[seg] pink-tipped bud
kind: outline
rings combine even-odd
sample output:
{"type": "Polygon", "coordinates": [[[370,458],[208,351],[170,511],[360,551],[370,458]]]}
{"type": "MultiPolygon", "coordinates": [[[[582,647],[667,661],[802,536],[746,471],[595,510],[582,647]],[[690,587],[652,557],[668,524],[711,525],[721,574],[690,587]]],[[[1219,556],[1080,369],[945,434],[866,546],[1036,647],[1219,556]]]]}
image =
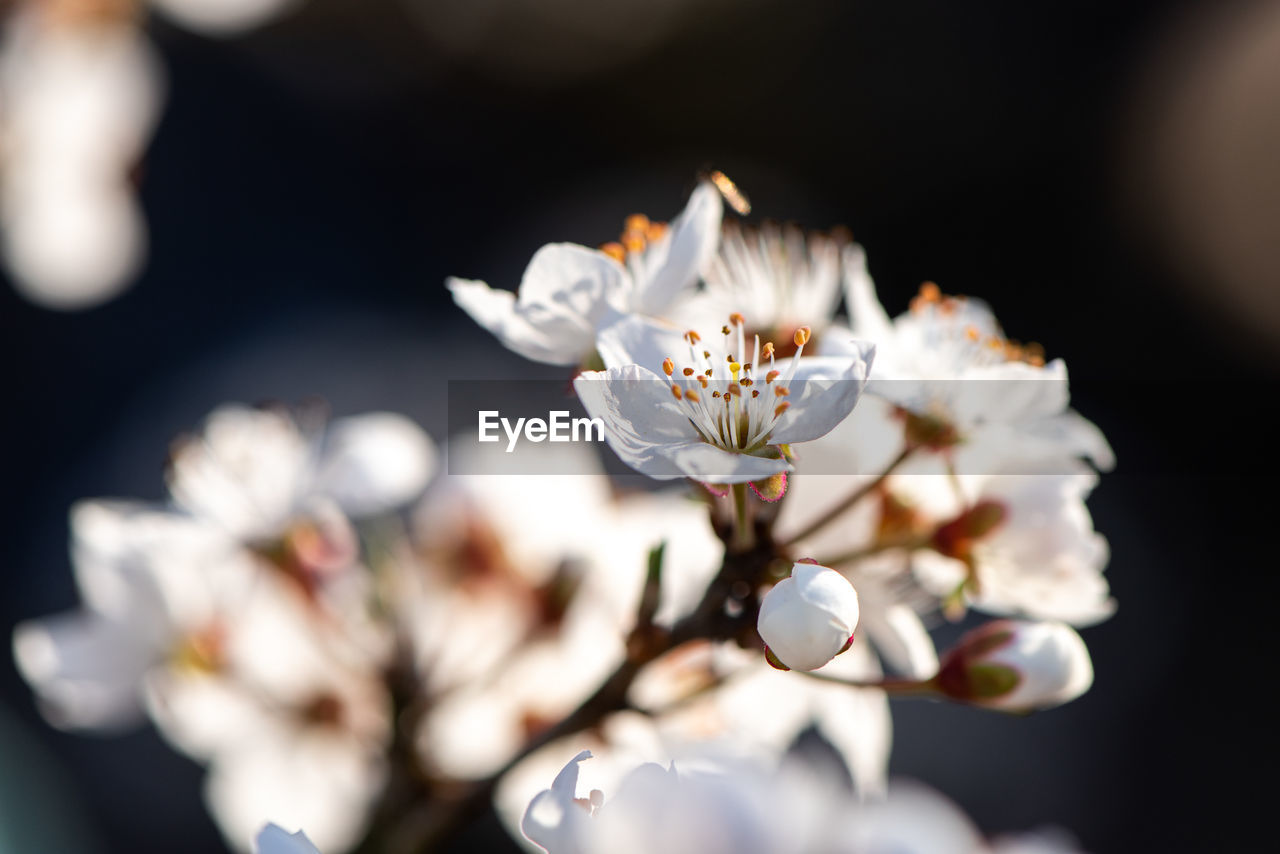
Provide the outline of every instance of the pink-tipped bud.
{"type": "Polygon", "coordinates": [[[757,628],[771,655],[782,665],[795,670],[817,670],[847,648],[859,620],[859,607],[857,594],[851,583],[835,570],[816,564],[797,562],[793,567],[791,576],[777,583],[766,595],[761,605],[757,628]]]}
{"type": "Polygon", "coordinates": [[[1090,656],[1083,640],[1074,629],[1064,623],[1009,620],[996,620],[965,634],[945,656],[935,681],[942,693],[953,699],[977,705],[1009,711],[1027,711],[1057,706],[1079,697],[1093,684],[1093,670],[1090,656]]]}

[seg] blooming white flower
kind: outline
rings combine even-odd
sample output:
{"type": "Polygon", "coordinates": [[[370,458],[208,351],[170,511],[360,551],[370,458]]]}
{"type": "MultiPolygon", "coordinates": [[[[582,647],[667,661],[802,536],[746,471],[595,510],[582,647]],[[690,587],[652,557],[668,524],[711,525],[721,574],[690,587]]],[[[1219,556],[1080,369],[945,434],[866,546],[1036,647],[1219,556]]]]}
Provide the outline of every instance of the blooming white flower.
{"type": "Polygon", "coordinates": [[[280,537],[294,522],[312,517],[327,505],[352,518],[385,512],[410,501],[423,490],[435,470],[435,450],[430,438],[408,419],[392,413],[373,413],[334,420],[323,428],[306,426],[282,409],[257,409],[231,405],[217,409],[207,418],[199,435],[179,443],[172,453],[168,481],[175,502],[191,514],[222,527],[230,537],[249,542],[280,537]]]}
{"type": "Polygon", "coordinates": [[[595,351],[597,332],[620,316],[635,313],[659,317],[679,295],[693,285],[710,260],[718,244],[722,207],[719,191],[705,180],[694,190],[685,209],[668,228],[639,216],[629,218],[622,242],[597,250],[569,243],[550,244],[537,251],[525,272],[517,294],[490,288],[485,282],[452,278],[447,283],[456,303],[507,347],[533,361],[570,366],[583,363],[595,351]]]}
{"type": "Polygon", "coordinates": [[[734,314],[717,340],[705,340],[695,331],[679,334],[669,327],[633,317],[623,320],[601,333],[599,347],[608,370],[583,372],[573,384],[589,415],[602,419],[608,444],[628,465],[657,480],[688,476],[704,482],[724,484],[754,481],[790,470],[784,446],[809,441],[826,434],[850,413],[861,395],[874,351],[868,344],[841,358],[802,358],[810,332],[805,327],[794,333],[795,354],[780,361],[772,343],[746,338],[744,317],[734,314]],[[660,366],[665,378],[646,365],[660,366]]]}
{"type": "Polygon", "coordinates": [[[1054,707],[1078,698],[1092,686],[1093,668],[1085,642],[1075,630],[1063,623],[998,620],[986,624],[964,635],[944,658],[935,684],[949,697],[978,705],[1012,711],[1024,711],[1054,707]]]}
{"type": "MultiPolygon", "coordinates": [[[[845,288],[855,336],[877,344],[876,368],[868,389],[891,404],[879,420],[895,411],[908,413],[906,425],[910,441],[948,452],[956,469],[981,474],[1019,462],[1030,471],[1077,469],[1076,458],[1084,457],[1103,470],[1114,465],[1114,455],[1097,427],[1070,409],[1066,365],[1060,358],[1046,363],[1038,345],[1019,345],[1006,338],[989,306],[977,299],[944,296],[935,284],[926,282],[906,313],[891,321],[878,301],[861,249],[849,246],[844,255],[845,288]]],[[[866,418],[874,417],[877,409],[867,406],[858,434],[896,432],[885,425],[868,425],[866,418]]],[[[824,340],[824,352],[848,352],[852,345],[847,337],[833,335],[824,340]]],[[[863,465],[875,467],[885,460],[869,460],[864,449],[863,465]]],[[[895,429],[901,438],[902,424],[895,429]]]]}
{"type": "Polygon", "coordinates": [[[129,19],[128,10],[115,19],[101,8],[84,16],[56,14],[36,3],[17,10],[6,30],[0,61],[0,101],[4,106],[0,160],[0,207],[2,248],[17,287],[32,300],[46,306],[65,309],[89,307],[111,298],[131,284],[145,253],[146,225],[128,178],[154,128],[162,90],[160,68],[146,40],[129,19]]]}
{"type": "Polygon", "coordinates": [[[260,831],[255,839],[254,854],[320,854],[319,850],[313,845],[304,832],[300,830],[291,834],[279,826],[273,823],[269,823],[260,831]]]}
{"type": "Polygon", "coordinates": [[[852,643],[859,616],[858,594],[848,580],[830,568],[810,563],[797,562],[790,576],[778,582],[766,595],[761,603],[757,628],[766,645],[766,651],[789,669],[814,670],[823,666],[852,643]]]}
{"type": "Polygon", "coordinates": [[[1116,610],[1103,572],[1109,556],[1107,541],[1094,530],[1084,499],[1098,481],[1092,472],[1030,475],[959,476],[954,482],[942,477],[905,477],[895,480],[895,490],[943,524],[935,530],[929,548],[916,552],[913,562],[915,577],[931,592],[945,599],[963,586],[964,598],[974,607],[987,612],[1065,621],[1083,627],[1106,619],[1116,610]]]}
{"type": "MultiPolygon", "coordinates": [[[[897,854],[983,854],[992,850],[968,818],[943,796],[914,784],[895,784],[884,799],[856,800],[825,772],[788,760],[777,768],[702,752],[677,761],[667,768],[651,763],[635,768],[611,798],[597,789],[578,796],[579,763],[592,757],[586,750],[574,757],[548,788],[532,799],[521,826],[525,836],[551,854],[627,854],[657,851],[673,854],[870,854],[891,851],[897,854]]],[[[1065,854],[1077,850],[1067,842],[1039,834],[1024,845],[1016,837],[1000,841],[996,851],[1032,850],[1065,854]]]]}

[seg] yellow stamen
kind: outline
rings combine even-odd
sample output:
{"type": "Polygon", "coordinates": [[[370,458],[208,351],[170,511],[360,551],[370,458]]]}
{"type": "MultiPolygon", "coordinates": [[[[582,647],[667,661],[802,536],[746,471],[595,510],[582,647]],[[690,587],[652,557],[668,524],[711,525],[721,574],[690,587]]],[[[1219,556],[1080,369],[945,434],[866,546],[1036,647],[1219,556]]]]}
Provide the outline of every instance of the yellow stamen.
{"type": "Polygon", "coordinates": [[[664,360],[662,365],[664,372],[667,376],[672,376],[674,371],[674,361],[669,357],[664,360]]]}
{"type": "Polygon", "coordinates": [[[651,224],[649,219],[646,215],[637,213],[627,217],[624,223],[624,232],[640,232],[647,231],[651,224]]]}
{"type": "Polygon", "coordinates": [[[806,326],[802,326],[796,330],[793,336],[793,341],[797,347],[802,347],[807,344],[811,337],[811,332],[810,328],[806,326]]]}
{"type": "Polygon", "coordinates": [[[626,250],[619,242],[610,242],[602,245],[599,250],[621,263],[625,261],[626,254],[626,250]]]}

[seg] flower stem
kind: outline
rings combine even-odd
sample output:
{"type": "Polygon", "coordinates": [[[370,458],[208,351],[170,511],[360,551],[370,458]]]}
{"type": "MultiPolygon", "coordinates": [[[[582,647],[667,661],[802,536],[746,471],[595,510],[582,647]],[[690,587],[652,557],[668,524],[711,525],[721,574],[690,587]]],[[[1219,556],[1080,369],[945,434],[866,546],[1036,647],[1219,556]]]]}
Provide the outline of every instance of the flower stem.
{"type": "Polygon", "coordinates": [[[865,559],[895,549],[904,549],[911,551],[926,547],[930,540],[926,537],[909,537],[903,538],[883,540],[866,547],[851,550],[818,560],[822,566],[835,567],[865,559]]]}
{"type": "Polygon", "coordinates": [[[814,679],[850,687],[882,690],[892,697],[942,697],[934,679],[922,680],[915,680],[899,678],[886,678],[878,680],[861,680],[849,679],[808,671],[794,671],[814,679]]]}
{"type": "Polygon", "coordinates": [[[779,548],[788,548],[815,533],[838,518],[865,497],[880,487],[884,482],[914,451],[917,446],[908,444],[886,468],[886,469],[873,480],[859,487],[828,511],[785,541],[779,543],[779,548]]]}

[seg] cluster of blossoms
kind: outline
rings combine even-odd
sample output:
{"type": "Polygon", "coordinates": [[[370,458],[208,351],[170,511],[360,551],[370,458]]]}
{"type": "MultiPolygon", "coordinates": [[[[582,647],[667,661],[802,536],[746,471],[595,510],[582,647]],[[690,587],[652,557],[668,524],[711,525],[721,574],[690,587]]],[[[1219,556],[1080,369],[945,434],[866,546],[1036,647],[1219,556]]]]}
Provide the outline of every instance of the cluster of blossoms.
{"type": "MultiPolygon", "coordinates": [[[[1108,552],[1083,503],[1112,456],[1099,430],[1070,408],[1064,364],[1005,337],[988,306],[923,285],[907,313],[892,320],[878,302],[862,249],[846,237],[726,221],[721,198],[745,204],[719,172],[700,184],[670,226],[632,215],[619,241],[596,248],[556,243],[536,252],[516,294],[456,278],[448,284],[458,304],[511,349],[537,361],[574,367],[573,388],[619,458],[662,488],[627,492],[614,485],[587,444],[531,446],[558,475],[438,475],[433,442],[405,420],[385,413],[324,423],[301,412],[222,408],[174,451],[164,507],[89,501],[72,511],[73,552],[84,611],[22,625],[15,636],[16,659],[54,723],[73,728],[120,727],[147,713],[173,745],[208,765],[208,803],[232,845],[248,851],[264,819],[306,830],[307,838],[270,826],[256,837],[263,853],[291,851],[431,850],[492,802],[513,835],[551,851],[1032,851],[1072,850],[1045,839],[987,842],[939,796],[889,786],[890,696],[928,697],[1018,713],[1066,704],[1090,689],[1094,670],[1079,629],[1114,611],[1103,572],[1108,552]],[[800,764],[790,748],[811,731],[832,747],[852,792],[800,764]],[[931,624],[991,614],[939,655],[931,624]],[[576,780],[585,747],[601,790],[579,797],[576,780]]],[[[450,436],[452,464],[491,448],[450,436]]]]}
{"type": "Polygon", "coordinates": [[[0,252],[18,287],[35,302],[62,309],[89,306],[109,299],[129,285],[144,261],[147,241],[146,226],[131,183],[155,124],[164,89],[161,67],[143,31],[146,5],[192,30],[220,36],[255,26],[299,2],[292,0],[19,0],[0,7],[0,190],[0,252]]]}

